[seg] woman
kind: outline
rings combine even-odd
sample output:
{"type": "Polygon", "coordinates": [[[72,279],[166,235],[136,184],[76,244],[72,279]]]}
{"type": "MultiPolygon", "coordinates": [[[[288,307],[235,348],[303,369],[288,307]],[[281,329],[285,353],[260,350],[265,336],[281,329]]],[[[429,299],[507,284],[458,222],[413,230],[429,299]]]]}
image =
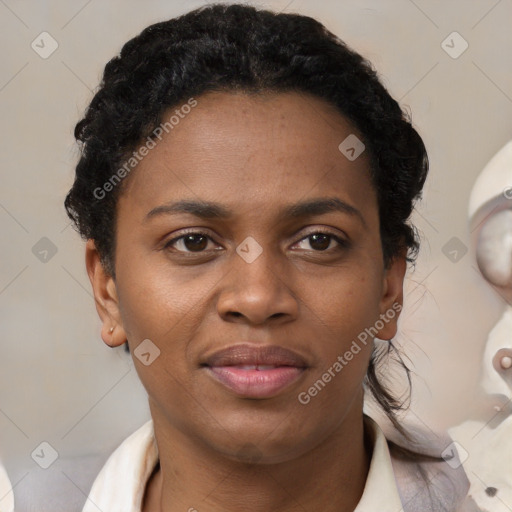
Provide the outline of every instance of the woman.
{"type": "Polygon", "coordinates": [[[408,219],[426,178],[428,163],[423,141],[379,81],[371,65],[309,16],[278,14],[242,5],[211,5],[147,28],[107,64],[101,85],[74,133],[83,146],[74,184],[64,204],[86,243],[86,264],[102,325],[102,339],[111,347],[126,343],[148,396],[152,419],[122,444],[99,474],[83,510],[134,511],[277,511],[306,510],[343,511],[456,510],[468,485],[461,469],[451,469],[438,457],[421,456],[387,443],[380,426],[363,413],[364,388],[372,392],[399,431],[403,431],[394,414],[401,404],[380,384],[375,371],[379,355],[374,339],[391,340],[396,333],[407,261],[413,260],[418,244],[408,219]]]}

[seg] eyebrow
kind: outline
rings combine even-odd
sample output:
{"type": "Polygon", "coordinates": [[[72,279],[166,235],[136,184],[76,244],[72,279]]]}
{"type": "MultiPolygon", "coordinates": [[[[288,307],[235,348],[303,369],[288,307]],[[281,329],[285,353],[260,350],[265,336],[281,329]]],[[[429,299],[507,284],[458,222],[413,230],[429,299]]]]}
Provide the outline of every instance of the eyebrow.
{"type": "MultiPolygon", "coordinates": [[[[278,218],[298,218],[321,215],[332,212],[340,212],[358,218],[365,227],[367,226],[364,217],[358,209],[346,202],[336,197],[324,197],[295,203],[284,206],[279,212],[278,218]]],[[[144,220],[146,222],[157,216],[165,214],[171,215],[175,214],[188,213],[202,219],[231,219],[234,215],[233,211],[218,203],[207,201],[185,200],[168,203],[154,208],[147,214],[144,220]]]]}

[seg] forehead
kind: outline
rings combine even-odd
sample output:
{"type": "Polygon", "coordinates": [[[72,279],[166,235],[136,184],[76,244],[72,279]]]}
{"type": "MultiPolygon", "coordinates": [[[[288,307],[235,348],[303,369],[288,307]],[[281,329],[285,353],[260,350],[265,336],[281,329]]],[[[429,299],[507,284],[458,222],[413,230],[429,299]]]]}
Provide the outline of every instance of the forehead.
{"type": "Polygon", "coordinates": [[[369,173],[369,157],[365,151],[352,162],[339,150],[339,145],[349,136],[361,138],[353,126],[328,103],[315,97],[297,92],[254,94],[223,92],[211,92],[195,98],[197,104],[194,108],[180,111],[180,104],[163,114],[163,123],[173,115],[174,124],[139,163],[128,179],[120,201],[134,203],[149,208],[158,203],[185,196],[204,200],[223,201],[227,204],[248,203],[256,207],[265,207],[279,199],[298,199],[308,195],[342,194],[346,200],[358,201],[372,189],[369,173]]]}

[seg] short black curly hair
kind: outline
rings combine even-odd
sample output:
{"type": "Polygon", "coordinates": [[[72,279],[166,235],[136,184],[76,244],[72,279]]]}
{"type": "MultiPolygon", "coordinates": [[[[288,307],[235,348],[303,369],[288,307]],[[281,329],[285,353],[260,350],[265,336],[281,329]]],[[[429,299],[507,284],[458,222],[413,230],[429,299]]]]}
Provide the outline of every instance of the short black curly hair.
{"type": "MultiPolygon", "coordinates": [[[[75,181],[65,200],[66,211],[83,239],[94,239],[106,271],[115,279],[116,203],[124,187],[118,186],[100,197],[96,192],[115,175],[136,148],[162,123],[164,112],[208,91],[246,92],[300,92],[325,100],[350,121],[362,138],[370,158],[370,173],[377,195],[383,253],[386,265],[398,254],[405,254],[409,262],[414,261],[419,245],[416,229],[408,223],[415,202],[420,196],[428,171],[428,160],[424,143],[412,125],[409,117],[383,86],[371,64],[313,18],[297,14],[279,13],[240,4],[210,4],[173,19],[151,25],[125,44],[120,53],[106,65],[101,83],[83,118],[75,127],[75,136],[81,145],[81,156],[76,168],[75,181]]],[[[373,358],[368,373],[372,392],[387,412],[400,407],[376,380],[373,358]]]]}
{"type": "Polygon", "coordinates": [[[102,187],[120,168],[136,147],[161,123],[164,112],[183,101],[209,91],[295,91],[311,94],[327,101],[352,123],[361,135],[371,159],[371,172],[378,199],[381,238],[385,262],[406,248],[409,261],[413,260],[419,246],[415,229],[407,223],[416,199],[420,197],[428,169],[428,159],[423,142],[406,115],[380,82],[371,64],[313,18],[296,14],[276,13],[245,5],[212,4],[199,8],[179,17],[151,25],[125,44],[120,53],[106,65],[102,81],[83,118],[75,127],[75,136],[82,146],[74,183],[65,200],[67,213],[84,239],[94,239],[106,269],[114,278],[116,202],[123,187],[117,187],[100,199],[93,192],[102,187]]]}

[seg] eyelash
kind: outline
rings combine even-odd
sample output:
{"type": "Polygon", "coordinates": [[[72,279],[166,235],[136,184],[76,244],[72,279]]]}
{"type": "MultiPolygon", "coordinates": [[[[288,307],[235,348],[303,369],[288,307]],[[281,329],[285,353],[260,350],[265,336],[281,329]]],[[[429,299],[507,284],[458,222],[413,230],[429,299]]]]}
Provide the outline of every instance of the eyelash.
{"type": "MultiPolygon", "coordinates": [[[[315,230],[309,233],[295,243],[301,242],[316,234],[325,235],[336,241],[339,245],[335,250],[347,249],[350,243],[346,240],[328,231],[315,230]]],[[[163,249],[168,249],[178,241],[185,238],[186,236],[193,235],[203,236],[209,240],[214,241],[208,233],[198,230],[193,230],[184,233],[181,235],[172,239],[165,243],[163,249]]],[[[203,254],[207,251],[201,251],[197,252],[191,251],[177,251],[178,253],[185,254],[203,254]]],[[[312,249],[312,252],[319,253],[330,253],[334,249],[328,249],[321,251],[312,249]]]]}

